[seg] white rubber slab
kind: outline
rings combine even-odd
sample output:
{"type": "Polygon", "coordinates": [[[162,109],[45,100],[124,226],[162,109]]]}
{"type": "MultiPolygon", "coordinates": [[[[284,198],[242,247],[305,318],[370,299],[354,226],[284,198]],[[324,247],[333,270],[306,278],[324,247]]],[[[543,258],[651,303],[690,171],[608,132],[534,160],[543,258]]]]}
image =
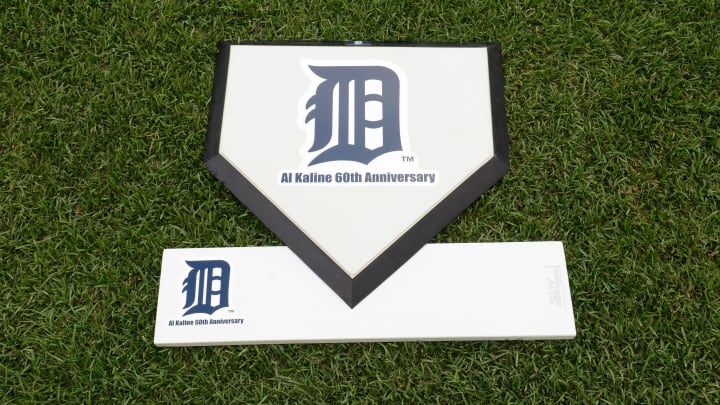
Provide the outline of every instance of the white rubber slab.
{"type": "MultiPolygon", "coordinates": [[[[547,339],[570,339],[576,334],[563,246],[561,242],[519,242],[506,243],[428,244],[395,273],[353,309],[344,302],[286,247],[254,247],[179,249],[166,249],[163,254],[154,343],[160,346],[388,341],[547,339]],[[223,306],[216,295],[211,306],[218,307],[213,313],[187,313],[187,294],[184,283],[193,268],[186,261],[225,261],[229,268],[227,283],[227,306],[223,306]]],[[[220,282],[215,280],[212,289],[219,291],[220,282]]]]}

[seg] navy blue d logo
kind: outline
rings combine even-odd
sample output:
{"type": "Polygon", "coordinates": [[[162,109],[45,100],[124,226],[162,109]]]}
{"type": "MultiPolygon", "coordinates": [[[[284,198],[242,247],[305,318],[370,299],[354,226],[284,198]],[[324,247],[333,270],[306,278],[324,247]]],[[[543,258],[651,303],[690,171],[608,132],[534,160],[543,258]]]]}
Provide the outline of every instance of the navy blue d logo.
{"type": "Polygon", "coordinates": [[[228,263],[222,260],[208,260],[206,261],[185,261],[191,268],[183,283],[182,291],[186,296],[185,304],[183,308],[188,310],[182,316],[198,313],[203,313],[211,315],[219,309],[229,306],[228,300],[229,286],[229,278],[230,268],[228,263]]]}
{"type": "Polygon", "coordinates": [[[315,66],[311,65],[307,67],[317,76],[325,80],[317,86],[315,93],[307,101],[305,109],[315,107],[306,114],[305,123],[315,120],[314,141],[308,152],[322,151],[309,163],[309,166],[330,161],[353,161],[367,164],[377,157],[385,153],[402,150],[400,127],[400,81],[396,72],[386,66],[315,66]],[[369,130],[381,130],[381,144],[373,148],[368,146],[367,137],[369,130]],[[380,103],[381,118],[377,119],[368,119],[368,104],[373,102],[380,103]],[[379,92],[366,92],[370,82],[379,83],[379,92]],[[336,142],[332,142],[334,132],[336,136],[336,142]]]}

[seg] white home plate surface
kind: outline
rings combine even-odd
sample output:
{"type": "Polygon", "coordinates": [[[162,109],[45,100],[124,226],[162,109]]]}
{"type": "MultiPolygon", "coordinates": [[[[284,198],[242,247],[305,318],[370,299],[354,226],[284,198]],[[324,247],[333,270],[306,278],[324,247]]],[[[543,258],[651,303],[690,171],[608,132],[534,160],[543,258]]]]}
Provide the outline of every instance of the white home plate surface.
{"type": "Polygon", "coordinates": [[[384,341],[474,340],[503,339],[572,339],[576,334],[563,246],[561,242],[519,242],[513,243],[429,244],[424,247],[356,307],[351,308],[286,247],[258,247],[167,249],[163,253],[154,343],[159,346],[384,341]]]}
{"type": "Polygon", "coordinates": [[[219,45],[205,148],[205,165],[227,188],[351,307],[356,306],[416,252],[509,170],[509,147],[505,115],[500,44],[424,44],[314,43],[223,43],[219,45]]]}

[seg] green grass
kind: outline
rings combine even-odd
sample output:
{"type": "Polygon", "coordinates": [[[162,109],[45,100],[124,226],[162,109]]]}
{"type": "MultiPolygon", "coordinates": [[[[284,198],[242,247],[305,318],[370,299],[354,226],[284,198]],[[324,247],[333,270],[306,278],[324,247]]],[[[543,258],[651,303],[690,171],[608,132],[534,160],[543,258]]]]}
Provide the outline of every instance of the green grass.
{"type": "Polygon", "coordinates": [[[9,0],[0,11],[0,402],[120,402],[355,403],[484,403],[488,402],[657,403],[720,402],[720,4],[716,1],[668,2],[527,2],[521,5],[498,2],[305,1],[299,2],[242,1],[206,6],[167,1],[145,2],[125,1],[107,7],[84,1],[23,2],[9,0]],[[500,41],[503,47],[512,172],[437,236],[436,241],[468,242],[485,241],[561,240],[565,243],[578,335],[573,341],[303,345],[159,349],[152,344],[160,261],[163,248],[281,244],[274,236],[203,169],[202,156],[217,41],[246,39],[388,40],[417,41],[500,41]]]}

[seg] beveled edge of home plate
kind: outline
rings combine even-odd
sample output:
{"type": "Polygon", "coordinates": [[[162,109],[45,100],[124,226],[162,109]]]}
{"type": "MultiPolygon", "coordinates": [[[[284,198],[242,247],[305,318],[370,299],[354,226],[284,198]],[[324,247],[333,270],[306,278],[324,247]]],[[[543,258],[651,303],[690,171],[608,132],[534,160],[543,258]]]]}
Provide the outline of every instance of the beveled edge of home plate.
{"type": "Polygon", "coordinates": [[[428,244],[355,308],[350,308],[296,256],[287,247],[246,247],[166,249],[163,254],[158,300],[154,344],[161,346],[367,342],[568,339],[575,337],[576,331],[564,252],[562,241],[516,242],[428,244]],[[214,301],[202,303],[198,293],[190,303],[187,290],[198,290],[202,284],[214,301]],[[209,283],[198,284],[201,262],[211,267],[209,283]]]}

